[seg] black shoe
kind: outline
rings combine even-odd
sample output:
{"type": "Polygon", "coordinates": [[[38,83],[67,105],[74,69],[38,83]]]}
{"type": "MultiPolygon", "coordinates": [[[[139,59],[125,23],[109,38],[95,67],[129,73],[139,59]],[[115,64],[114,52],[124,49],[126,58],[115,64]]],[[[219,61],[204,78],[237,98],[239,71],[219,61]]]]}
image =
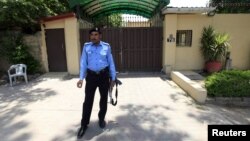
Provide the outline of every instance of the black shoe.
{"type": "Polygon", "coordinates": [[[85,133],[87,129],[87,126],[82,127],[82,125],[79,130],[77,135],[77,139],[81,139],[85,133]]]}
{"type": "Polygon", "coordinates": [[[99,127],[103,129],[104,127],[105,129],[106,124],[105,120],[100,120],[99,123],[99,127]]]}

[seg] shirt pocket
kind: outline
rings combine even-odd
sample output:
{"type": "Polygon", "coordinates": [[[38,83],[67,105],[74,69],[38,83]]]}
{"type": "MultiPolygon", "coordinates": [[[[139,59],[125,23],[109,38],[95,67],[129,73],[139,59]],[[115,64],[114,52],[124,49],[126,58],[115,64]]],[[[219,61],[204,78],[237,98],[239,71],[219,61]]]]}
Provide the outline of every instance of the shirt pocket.
{"type": "Polygon", "coordinates": [[[87,51],[87,55],[92,55],[92,51],[87,51]]]}
{"type": "Polygon", "coordinates": [[[104,59],[108,56],[107,55],[108,50],[102,50],[101,49],[100,54],[102,58],[103,59],[104,59]]]}
{"type": "Polygon", "coordinates": [[[87,55],[88,58],[92,58],[93,54],[93,52],[89,50],[90,51],[86,51],[87,55]]]}

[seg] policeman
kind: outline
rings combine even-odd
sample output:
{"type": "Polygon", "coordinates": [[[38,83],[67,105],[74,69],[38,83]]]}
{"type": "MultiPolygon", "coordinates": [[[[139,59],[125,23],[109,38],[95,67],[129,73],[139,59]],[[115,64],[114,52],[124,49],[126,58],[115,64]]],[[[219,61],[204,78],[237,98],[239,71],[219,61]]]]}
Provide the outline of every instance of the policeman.
{"type": "Polygon", "coordinates": [[[80,79],[77,83],[77,87],[81,89],[84,78],[86,80],[85,91],[85,99],[83,104],[82,115],[81,126],[78,132],[77,137],[79,140],[84,135],[89,123],[93,104],[95,92],[97,87],[99,88],[100,96],[99,108],[100,108],[98,115],[100,128],[104,128],[106,126],[105,117],[107,109],[107,105],[108,93],[109,88],[114,86],[115,82],[116,74],[115,66],[111,52],[111,48],[109,44],[104,42],[100,40],[101,38],[101,32],[99,28],[92,28],[89,32],[91,42],[85,43],[82,51],[82,55],[80,61],[80,79]]]}

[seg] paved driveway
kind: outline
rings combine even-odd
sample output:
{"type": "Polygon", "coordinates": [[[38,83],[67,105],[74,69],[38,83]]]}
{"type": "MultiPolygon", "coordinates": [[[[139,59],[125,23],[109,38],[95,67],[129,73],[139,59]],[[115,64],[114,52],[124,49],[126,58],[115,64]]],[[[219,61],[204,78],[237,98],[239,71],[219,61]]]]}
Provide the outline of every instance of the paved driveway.
{"type": "MultiPolygon", "coordinates": [[[[87,131],[82,140],[101,141],[207,141],[207,124],[250,124],[250,110],[245,108],[223,107],[209,104],[203,105],[198,105],[183,91],[178,86],[163,75],[138,75],[131,75],[120,78],[123,84],[119,89],[119,95],[118,104],[116,107],[109,105],[106,121],[108,122],[107,127],[103,130],[98,127],[98,109],[99,93],[96,93],[95,101],[91,118],[91,122],[87,131]]],[[[27,85],[21,84],[13,87],[5,86],[0,86],[0,137],[1,141],[75,141],[77,130],[80,124],[82,103],[84,98],[84,88],[80,89],[76,88],[77,77],[72,79],[62,76],[65,74],[57,74],[49,73],[27,85]]]]}

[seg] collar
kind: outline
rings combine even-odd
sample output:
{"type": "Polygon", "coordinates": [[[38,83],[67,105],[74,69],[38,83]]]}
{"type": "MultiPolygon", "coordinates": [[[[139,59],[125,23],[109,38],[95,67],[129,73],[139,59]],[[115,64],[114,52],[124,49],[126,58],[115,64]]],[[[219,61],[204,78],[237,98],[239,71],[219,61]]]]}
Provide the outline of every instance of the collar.
{"type": "MultiPolygon", "coordinates": [[[[100,41],[99,45],[103,46],[104,45],[103,41],[100,41]]],[[[93,41],[92,43],[91,41],[91,45],[94,45],[93,41]]]]}

